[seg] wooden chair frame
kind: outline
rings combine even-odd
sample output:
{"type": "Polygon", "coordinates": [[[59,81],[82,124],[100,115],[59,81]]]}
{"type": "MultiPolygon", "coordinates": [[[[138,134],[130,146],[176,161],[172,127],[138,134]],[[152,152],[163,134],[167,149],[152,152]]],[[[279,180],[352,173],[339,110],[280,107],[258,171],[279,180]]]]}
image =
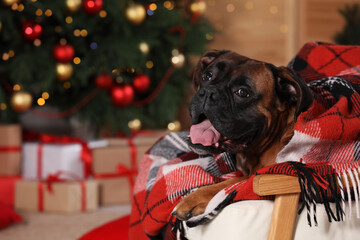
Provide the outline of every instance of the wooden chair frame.
{"type": "MultiPolygon", "coordinates": [[[[264,196],[275,195],[275,198],[268,240],[291,240],[293,236],[295,220],[297,213],[300,194],[301,193],[298,177],[278,174],[266,174],[262,175],[254,176],[253,187],[253,191],[260,196],[264,196]]],[[[343,175],[341,177],[341,181],[345,191],[347,185],[350,189],[354,188],[352,181],[346,182],[343,175]]],[[[348,173],[346,177],[350,178],[351,177],[348,173]]]]}
{"type": "Polygon", "coordinates": [[[292,239],[293,235],[295,220],[297,213],[298,205],[300,194],[300,186],[297,177],[285,175],[275,175],[261,175],[255,176],[253,183],[253,192],[261,196],[275,195],[275,198],[268,240],[276,240],[280,239],[284,240],[288,240],[292,239]]]}

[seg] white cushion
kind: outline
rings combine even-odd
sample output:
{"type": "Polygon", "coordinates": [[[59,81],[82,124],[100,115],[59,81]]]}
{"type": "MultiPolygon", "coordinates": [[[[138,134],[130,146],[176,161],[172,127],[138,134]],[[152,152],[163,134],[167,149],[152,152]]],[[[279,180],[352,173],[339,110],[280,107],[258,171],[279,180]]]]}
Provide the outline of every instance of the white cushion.
{"type": "MultiPolygon", "coordinates": [[[[256,239],[256,240],[267,239],[268,235],[273,207],[273,201],[267,200],[249,200],[247,201],[242,201],[231,204],[224,208],[210,223],[191,228],[188,228],[184,223],[185,229],[185,236],[190,240],[238,240],[245,239],[249,240],[256,239]]],[[[309,227],[307,220],[306,208],[296,218],[294,240],[313,240],[331,239],[338,240],[356,240],[360,239],[360,219],[356,218],[355,204],[353,204],[351,218],[349,218],[349,208],[346,204],[346,211],[347,216],[344,222],[329,222],[323,204],[317,204],[317,214],[318,226],[309,227]]],[[[331,209],[336,209],[333,205],[331,209]]]]}

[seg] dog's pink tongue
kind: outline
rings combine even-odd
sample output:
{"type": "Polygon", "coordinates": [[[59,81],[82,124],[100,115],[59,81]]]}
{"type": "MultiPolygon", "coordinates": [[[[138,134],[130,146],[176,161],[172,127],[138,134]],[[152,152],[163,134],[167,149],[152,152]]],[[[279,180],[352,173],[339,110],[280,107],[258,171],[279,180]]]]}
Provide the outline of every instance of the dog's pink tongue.
{"type": "Polygon", "coordinates": [[[208,119],[200,123],[195,125],[192,125],[190,129],[190,134],[191,140],[193,144],[201,144],[205,146],[210,146],[215,144],[219,142],[220,134],[213,126],[208,119]]]}

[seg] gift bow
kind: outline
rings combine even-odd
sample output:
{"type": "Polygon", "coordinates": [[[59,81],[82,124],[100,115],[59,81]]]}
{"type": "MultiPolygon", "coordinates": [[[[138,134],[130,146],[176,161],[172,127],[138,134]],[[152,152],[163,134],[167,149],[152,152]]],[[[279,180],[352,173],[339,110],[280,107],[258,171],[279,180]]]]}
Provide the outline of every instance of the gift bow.
{"type": "Polygon", "coordinates": [[[81,151],[80,158],[84,164],[84,177],[86,178],[91,174],[91,170],[92,156],[90,148],[88,146],[87,142],[86,142],[79,138],[66,136],[60,136],[45,134],[41,134],[38,138],[40,142],[40,143],[44,144],[48,143],[57,144],[69,144],[76,143],[81,144],[82,149],[81,151]]]}
{"type": "Polygon", "coordinates": [[[79,178],[76,174],[66,171],[59,171],[54,174],[49,174],[47,178],[45,180],[47,188],[47,190],[51,193],[53,193],[53,183],[56,183],[70,181],[80,181],[80,176],[79,178]],[[67,177],[69,178],[66,178],[67,177]]]}
{"type": "Polygon", "coordinates": [[[76,175],[70,172],[64,171],[59,171],[54,174],[49,174],[47,178],[44,181],[40,181],[38,185],[38,209],[40,212],[44,210],[44,198],[43,185],[45,182],[48,191],[53,194],[53,183],[56,183],[70,181],[78,181],[80,185],[81,189],[81,209],[82,211],[86,211],[86,187],[84,181],[81,181],[79,177],[76,175]],[[70,178],[64,178],[64,176],[68,176],[70,178]]]}
{"type": "Polygon", "coordinates": [[[130,169],[124,165],[123,164],[119,164],[117,167],[117,171],[119,175],[136,175],[137,173],[137,169],[130,169]]]}

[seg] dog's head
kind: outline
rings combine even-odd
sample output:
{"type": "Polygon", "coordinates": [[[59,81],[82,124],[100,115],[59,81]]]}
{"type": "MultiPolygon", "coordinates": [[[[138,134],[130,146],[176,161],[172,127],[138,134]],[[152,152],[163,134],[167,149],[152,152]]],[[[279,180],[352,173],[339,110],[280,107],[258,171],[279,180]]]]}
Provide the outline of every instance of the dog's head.
{"type": "Polygon", "coordinates": [[[298,115],[312,104],[313,96],[302,78],[290,69],[285,67],[277,67],[271,64],[251,59],[230,51],[210,51],[203,55],[195,68],[193,79],[197,91],[190,104],[190,113],[192,120],[189,143],[195,151],[202,154],[227,152],[236,153],[242,152],[250,148],[255,149],[261,138],[271,138],[274,131],[278,131],[281,127],[278,121],[285,121],[280,117],[292,115],[294,122],[298,115]]]}

